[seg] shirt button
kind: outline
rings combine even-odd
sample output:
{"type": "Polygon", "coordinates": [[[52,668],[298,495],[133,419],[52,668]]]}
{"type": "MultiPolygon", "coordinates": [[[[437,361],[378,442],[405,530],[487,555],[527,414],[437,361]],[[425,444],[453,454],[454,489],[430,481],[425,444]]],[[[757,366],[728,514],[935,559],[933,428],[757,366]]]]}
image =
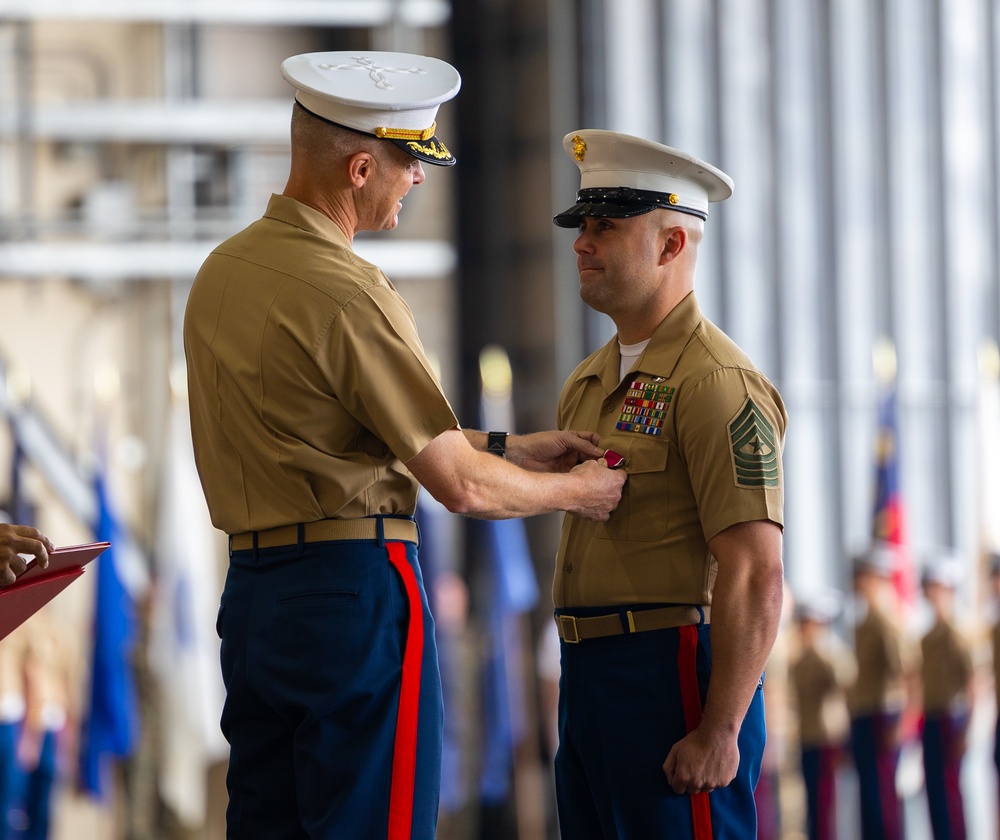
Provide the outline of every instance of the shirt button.
{"type": "Polygon", "coordinates": [[[567,573],[571,573],[573,570],[573,565],[574,564],[570,563],[566,565],[565,570],[567,573]]]}
{"type": "Polygon", "coordinates": [[[604,408],[606,413],[613,413],[616,407],[616,403],[612,400],[608,400],[605,404],[604,408]]]}

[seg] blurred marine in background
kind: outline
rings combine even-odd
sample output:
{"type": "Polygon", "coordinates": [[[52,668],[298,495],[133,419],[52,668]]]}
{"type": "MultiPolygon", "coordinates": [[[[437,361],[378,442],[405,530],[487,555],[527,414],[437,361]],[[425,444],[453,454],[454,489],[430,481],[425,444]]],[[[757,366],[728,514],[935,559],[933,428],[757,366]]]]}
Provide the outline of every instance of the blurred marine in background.
{"type": "Polygon", "coordinates": [[[856,678],[854,658],[848,647],[833,634],[832,625],[840,610],[839,592],[824,592],[802,597],[795,611],[796,623],[799,631],[800,651],[789,669],[798,711],[801,770],[806,796],[806,827],[809,840],[838,840],[838,807],[837,772],[844,763],[851,728],[845,690],[856,678]]]}
{"type": "Polygon", "coordinates": [[[905,835],[902,803],[895,783],[901,748],[901,719],[909,699],[907,689],[906,652],[891,580],[893,563],[891,551],[877,544],[870,550],[855,557],[853,561],[853,586],[859,609],[854,630],[854,647],[858,674],[848,693],[851,722],[852,751],[859,779],[862,840],[901,840],[905,835]]]}
{"type": "Polygon", "coordinates": [[[965,840],[967,834],[960,778],[963,761],[967,748],[967,735],[972,711],[973,689],[972,643],[956,625],[955,596],[963,576],[964,563],[958,556],[946,552],[935,557],[922,574],[922,589],[934,615],[933,625],[921,639],[921,679],[924,722],[922,733],[924,775],[934,840],[965,840]]]}

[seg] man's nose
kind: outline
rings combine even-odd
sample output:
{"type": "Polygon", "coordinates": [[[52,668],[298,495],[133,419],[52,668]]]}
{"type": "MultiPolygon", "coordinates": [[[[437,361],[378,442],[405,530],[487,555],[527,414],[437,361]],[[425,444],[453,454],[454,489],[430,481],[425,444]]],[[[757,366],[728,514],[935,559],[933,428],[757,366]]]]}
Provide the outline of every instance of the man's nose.
{"type": "Polygon", "coordinates": [[[418,160],[416,167],[414,171],[413,184],[417,185],[421,183],[425,180],[425,174],[422,166],[418,160]]]}

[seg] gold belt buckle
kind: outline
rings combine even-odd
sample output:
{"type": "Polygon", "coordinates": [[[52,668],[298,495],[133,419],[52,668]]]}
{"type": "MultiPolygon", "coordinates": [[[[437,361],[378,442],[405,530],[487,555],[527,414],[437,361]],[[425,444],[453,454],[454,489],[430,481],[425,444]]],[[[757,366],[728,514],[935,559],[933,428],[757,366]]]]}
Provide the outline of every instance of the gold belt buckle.
{"type": "Polygon", "coordinates": [[[571,644],[576,644],[581,641],[578,630],[577,621],[575,616],[567,615],[558,616],[562,640],[571,644]],[[572,634],[570,636],[570,627],[572,634]]]}

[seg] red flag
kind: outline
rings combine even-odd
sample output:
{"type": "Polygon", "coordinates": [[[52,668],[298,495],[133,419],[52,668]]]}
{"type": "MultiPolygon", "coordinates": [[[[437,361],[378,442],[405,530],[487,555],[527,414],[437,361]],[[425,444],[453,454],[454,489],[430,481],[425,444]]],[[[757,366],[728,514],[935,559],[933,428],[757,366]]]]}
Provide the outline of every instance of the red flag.
{"type": "Polygon", "coordinates": [[[876,465],[875,498],[873,517],[873,541],[891,551],[893,560],[892,577],[896,593],[904,613],[915,605],[918,587],[908,540],[905,517],[905,509],[901,493],[899,463],[897,394],[894,375],[881,377],[881,393],[879,399],[878,430],[876,444],[876,465]]]}

